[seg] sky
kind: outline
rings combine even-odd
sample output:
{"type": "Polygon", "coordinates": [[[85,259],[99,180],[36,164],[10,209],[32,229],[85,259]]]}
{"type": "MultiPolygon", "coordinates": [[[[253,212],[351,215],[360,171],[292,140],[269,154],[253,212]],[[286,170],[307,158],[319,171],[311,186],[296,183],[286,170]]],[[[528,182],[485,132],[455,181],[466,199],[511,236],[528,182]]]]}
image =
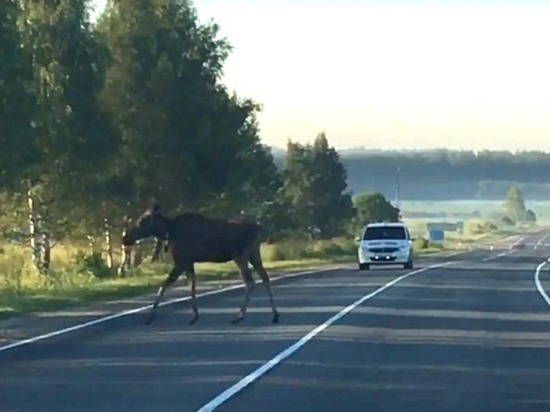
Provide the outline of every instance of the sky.
{"type": "MultiPolygon", "coordinates": [[[[547,43],[550,38],[550,1],[483,1],[309,0],[194,0],[200,21],[214,20],[234,48],[225,65],[223,82],[240,96],[251,98],[264,107],[258,117],[262,142],[284,148],[289,139],[304,143],[312,141],[318,133],[325,132],[330,144],[339,149],[354,147],[389,149],[419,149],[441,147],[456,149],[550,150],[550,55],[547,43]]],[[[93,0],[101,8],[106,0],[93,0]]]]}

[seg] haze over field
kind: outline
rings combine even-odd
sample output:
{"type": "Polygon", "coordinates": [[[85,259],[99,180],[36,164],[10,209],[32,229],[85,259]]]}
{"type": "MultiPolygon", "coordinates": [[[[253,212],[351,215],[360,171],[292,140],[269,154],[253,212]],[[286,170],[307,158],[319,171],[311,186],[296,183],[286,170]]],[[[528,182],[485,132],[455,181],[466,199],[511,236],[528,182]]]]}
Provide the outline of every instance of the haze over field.
{"type": "MultiPolygon", "coordinates": [[[[267,144],[284,147],[288,138],[302,142],[311,140],[322,129],[338,149],[359,146],[374,148],[424,148],[428,147],[550,150],[550,121],[547,114],[550,110],[550,56],[544,52],[550,33],[550,5],[542,1],[469,1],[453,2],[341,0],[337,2],[300,0],[263,1],[259,0],[194,0],[201,21],[213,18],[234,47],[225,67],[225,83],[241,95],[253,98],[265,107],[259,117],[262,140],[267,144]]],[[[96,0],[97,14],[107,0],[96,0]]]]}

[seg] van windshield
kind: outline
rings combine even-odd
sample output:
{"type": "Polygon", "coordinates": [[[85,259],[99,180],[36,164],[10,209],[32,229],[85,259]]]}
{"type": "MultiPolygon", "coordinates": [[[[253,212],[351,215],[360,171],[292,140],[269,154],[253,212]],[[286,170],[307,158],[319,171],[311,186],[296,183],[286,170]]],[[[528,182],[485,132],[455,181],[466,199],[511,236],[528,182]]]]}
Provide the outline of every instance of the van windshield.
{"type": "Polygon", "coordinates": [[[364,235],[363,240],[384,240],[388,239],[397,240],[402,240],[406,239],[406,235],[404,227],[395,226],[397,227],[372,227],[367,229],[364,235]]]}

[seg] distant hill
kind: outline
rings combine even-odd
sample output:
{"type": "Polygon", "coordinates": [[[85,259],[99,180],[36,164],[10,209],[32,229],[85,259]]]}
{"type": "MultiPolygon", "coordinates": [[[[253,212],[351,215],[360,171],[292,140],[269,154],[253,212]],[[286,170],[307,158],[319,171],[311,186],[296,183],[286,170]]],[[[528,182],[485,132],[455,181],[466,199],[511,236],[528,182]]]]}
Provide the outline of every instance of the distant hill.
{"type": "MultiPolygon", "coordinates": [[[[525,198],[531,200],[550,200],[550,153],[532,151],[515,153],[507,151],[456,151],[443,149],[425,150],[398,150],[392,151],[356,148],[338,151],[348,172],[348,186],[355,194],[367,191],[380,191],[393,200],[396,192],[399,168],[400,193],[401,199],[418,200],[443,200],[466,199],[497,200],[504,199],[511,184],[517,184],[522,188],[525,198]]],[[[284,166],[285,150],[276,147],[271,150],[279,168],[284,166]]]]}

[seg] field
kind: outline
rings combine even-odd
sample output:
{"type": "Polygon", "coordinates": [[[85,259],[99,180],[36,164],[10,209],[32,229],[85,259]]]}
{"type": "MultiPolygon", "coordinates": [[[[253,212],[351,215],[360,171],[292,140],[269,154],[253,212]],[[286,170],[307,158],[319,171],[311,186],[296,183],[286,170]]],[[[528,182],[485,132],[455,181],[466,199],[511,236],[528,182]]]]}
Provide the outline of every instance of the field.
{"type": "Polygon", "coordinates": [[[438,247],[449,248],[459,248],[473,242],[486,241],[509,234],[528,232],[539,229],[543,226],[550,225],[550,202],[535,201],[526,203],[526,207],[533,210],[537,216],[537,226],[508,227],[501,224],[500,220],[504,212],[504,202],[498,201],[456,200],[452,201],[401,201],[400,207],[405,217],[404,219],[414,236],[428,238],[427,224],[433,222],[443,222],[454,223],[460,221],[464,222],[464,233],[454,232],[446,232],[444,242],[438,247]],[[406,217],[420,213],[423,217],[406,217]]]}
{"type": "MultiPolygon", "coordinates": [[[[417,212],[437,215],[443,213],[447,214],[450,220],[454,220],[454,216],[461,217],[459,216],[477,215],[478,218],[487,219],[494,219],[500,214],[504,212],[504,201],[455,200],[454,200],[452,201],[404,201],[400,202],[400,207],[404,213],[413,213],[417,212]]],[[[533,210],[537,217],[538,223],[542,225],[546,225],[550,224],[550,201],[526,201],[526,207],[533,210]]],[[[442,220],[438,217],[434,217],[435,220],[442,220]]],[[[433,219],[424,219],[428,221],[433,219]]]]}
{"type": "MultiPolygon", "coordinates": [[[[27,312],[51,310],[138,295],[155,291],[171,266],[169,257],[164,263],[151,263],[152,245],[145,246],[145,259],[139,267],[131,270],[122,278],[115,275],[119,251],[115,250],[115,268],[107,268],[103,260],[90,258],[90,249],[85,255],[86,246],[60,244],[52,250],[52,271],[46,276],[37,274],[32,265],[30,249],[21,246],[7,245],[0,247],[0,319],[27,312]]],[[[507,234],[536,229],[532,227],[519,229],[496,227],[489,217],[503,205],[493,202],[467,202],[402,202],[402,208],[407,211],[419,211],[437,214],[443,211],[450,215],[457,213],[470,213],[478,211],[481,217],[464,219],[465,225],[463,233],[447,232],[445,242],[438,244],[429,242],[426,227],[428,221],[441,220],[453,221],[453,218],[439,219],[410,218],[404,219],[417,239],[414,244],[417,253],[422,254],[437,252],[447,249],[460,249],[478,241],[487,241],[507,234]]],[[[267,270],[272,271],[301,268],[310,268],[338,262],[354,262],[356,258],[356,245],[352,236],[320,241],[287,241],[269,245],[262,245],[262,254],[267,270]]],[[[238,276],[234,263],[221,264],[200,264],[196,266],[199,290],[202,282],[208,281],[221,282],[238,276]]],[[[550,207],[550,202],[528,205],[543,216],[550,207]]],[[[183,276],[177,283],[184,283],[183,276]]]]}

